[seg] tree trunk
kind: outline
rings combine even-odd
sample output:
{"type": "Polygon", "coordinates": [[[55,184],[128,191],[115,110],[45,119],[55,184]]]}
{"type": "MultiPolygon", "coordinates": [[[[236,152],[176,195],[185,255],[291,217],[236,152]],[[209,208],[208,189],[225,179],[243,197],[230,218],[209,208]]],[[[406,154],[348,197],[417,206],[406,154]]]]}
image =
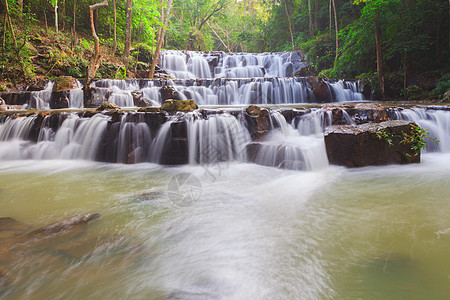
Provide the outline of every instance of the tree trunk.
{"type": "Polygon", "coordinates": [[[73,0],[73,33],[75,37],[76,34],[76,0],[73,0]]]}
{"type": "MultiPolygon", "coordinates": [[[[15,35],[14,28],[13,28],[10,14],[9,10],[9,6],[7,0],[4,0],[6,12],[6,17],[9,29],[10,29],[11,36],[13,39],[14,47],[17,52],[18,52],[18,48],[17,41],[15,35]]],[[[5,31],[6,33],[6,28],[5,31]]]]}
{"type": "Polygon", "coordinates": [[[381,31],[378,14],[377,14],[375,22],[375,31],[376,45],[377,67],[377,74],[378,82],[380,86],[382,97],[381,101],[385,99],[385,87],[384,76],[383,59],[383,55],[381,43],[382,42],[381,31]]]}
{"type": "Polygon", "coordinates": [[[117,48],[117,12],[116,8],[117,0],[113,0],[113,5],[114,23],[114,30],[113,28],[114,39],[113,54],[115,55],[117,48]]]}
{"type": "Polygon", "coordinates": [[[308,0],[308,8],[309,24],[309,33],[312,37],[313,33],[313,24],[312,20],[311,5],[311,0],[308,0]]]}
{"type": "Polygon", "coordinates": [[[292,28],[290,17],[287,6],[286,1],[287,0],[284,0],[284,5],[287,18],[289,27],[290,34],[292,46],[292,50],[294,50],[295,46],[294,48],[294,44],[292,28]]]}
{"type": "Polygon", "coordinates": [[[154,76],[156,66],[160,53],[161,48],[164,40],[164,37],[169,18],[173,0],[169,0],[168,3],[166,13],[164,19],[164,26],[160,28],[160,33],[154,55],[153,54],[151,69],[150,68],[149,78],[153,78],[154,76]]]}
{"type": "Polygon", "coordinates": [[[83,90],[84,90],[84,103],[86,108],[87,104],[89,87],[100,65],[100,56],[99,43],[99,39],[96,33],[94,21],[94,10],[108,5],[108,0],[104,0],[103,2],[92,5],[89,6],[90,12],[90,20],[92,33],[94,40],[94,54],[91,60],[91,65],[87,67],[86,78],[83,90]]]}
{"type": "Polygon", "coordinates": [[[403,58],[403,90],[406,91],[407,85],[407,52],[405,52],[403,58]]]}
{"type": "Polygon", "coordinates": [[[338,34],[338,26],[337,15],[335,3],[335,0],[332,0],[334,13],[335,23],[335,31],[336,49],[335,60],[334,65],[336,65],[336,62],[338,58],[339,43],[338,34]]]}
{"type": "Polygon", "coordinates": [[[314,19],[315,31],[316,33],[319,29],[318,13],[319,11],[319,0],[315,0],[315,4],[314,19]]]}
{"type": "Polygon", "coordinates": [[[132,0],[127,0],[126,9],[126,24],[125,37],[124,54],[125,64],[128,68],[129,60],[131,44],[131,38],[132,8],[132,0]]]}
{"type": "Polygon", "coordinates": [[[55,8],[54,6],[55,14],[55,29],[58,34],[59,29],[58,26],[58,0],[56,0],[55,3],[55,8]]]}
{"type": "Polygon", "coordinates": [[[332,31],[332,0],[329,0],[329,35],[331,39],[332,31]]]}

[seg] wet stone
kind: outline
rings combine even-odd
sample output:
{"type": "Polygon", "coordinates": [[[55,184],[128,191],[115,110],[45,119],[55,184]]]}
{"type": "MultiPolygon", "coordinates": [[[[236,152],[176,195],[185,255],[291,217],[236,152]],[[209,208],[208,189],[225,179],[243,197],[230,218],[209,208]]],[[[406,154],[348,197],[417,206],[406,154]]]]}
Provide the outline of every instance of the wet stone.
{"type": "Polygon", "coordinates": [[[420,162],[420,153],[417,155],[411,148],[411,143],[403,143],[403,134],[412,134],[413,127],[416,123],[408,121],[389,121],[380,123],[368,123],[360,125],[336,125],[328,127],[325,132],[325,139],[326,149],[329,161],[332,164],[350,167],[359,167],[376,165],[416,163],[420,162]],[[382,138],[376,135],[379,131],[383,131],[387,134],[392,137],[392,145],[382,138]]]}

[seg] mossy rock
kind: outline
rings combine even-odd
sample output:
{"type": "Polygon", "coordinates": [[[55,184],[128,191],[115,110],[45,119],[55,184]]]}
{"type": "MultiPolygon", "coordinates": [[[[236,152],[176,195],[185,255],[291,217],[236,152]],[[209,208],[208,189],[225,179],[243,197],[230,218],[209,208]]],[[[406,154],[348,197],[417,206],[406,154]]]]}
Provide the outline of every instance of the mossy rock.
{"type": "Polygon", "coordinates": [[[139,108],[138,112],[159,112],[161,111],[160,107],[143,107],[139,108]]]}
{"type": "Polygon", "coordinates": [[[249,106],[246,110],[247,113],[252,116],[258,116],[261,110],[262,109],[258,106],[253,104],[249,106]]]}
{"type": "Polygon", "coordinates": [[[117,110],[121,108],[116,104],[112,102],[106,101],[105,100],[96,110],[96,111],[111,110],[117,110]]]}
{"type": "Polygon", "coordinates": [[[161,106],[161,110],[164,110],[169,112],[174,111],[181,111],[185,112],[192,111],[198,109],[198,105],[196,104],[194,100],[179,100],[167,99],[161,106]]]}
{"type": "Polygon", "coordinates": [[[53,91],[56,92],[64,91],[79,88],[78,83],[76,79],[70,76],[61,76],[56,79],[53,87],[53,91]]]}

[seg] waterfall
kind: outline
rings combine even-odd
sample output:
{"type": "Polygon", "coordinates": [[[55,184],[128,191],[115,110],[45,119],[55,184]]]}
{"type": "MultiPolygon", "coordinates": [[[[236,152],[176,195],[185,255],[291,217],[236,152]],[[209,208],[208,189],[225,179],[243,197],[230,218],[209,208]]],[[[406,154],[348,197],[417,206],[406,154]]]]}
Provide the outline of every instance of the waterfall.
{"type": "Polygon", "coordinates": [[[324,128],[331,125],[332,121],[332,111],[325,111],[321,109],[313,109],[311,112],[303,115],[294,120],[297,129],[300,135],[306,136],[315,135],[319,135],[324,132],[324,128]]]}
{"type": "Polygon", "coordinates": [[[263,141],[256,142],[249,145],[250,160],[258,164],[275,167],[294,170],[315,170],[324,168],[329,165],[323,137],[324,120],[323,118],[324,114],[322,110],[317,110],[301,117],[301,121],[297,125],[297,131],[294,124],[288,124],[285,119],[280,113],[275,111],[271,113],[272,127],[275,127],[263,141]]]}
{"type": "Polygon", "coordinates": [[[408,109],[395,109],[392,113],[392,118],[402,120],[412,120],[422,128],[430,132],[431,139],[426,139],[426,147],[425,151],[430,152],[450,152],[450,111],[446,110],[429,108],[412,108],[408,109]],[[437,145],[433,140],[435,138],[440,141],[437,145]]]}
{"type": "Polygon", "coordinates": [[[235,160],[244,161],[246,157],[245,148],[250,141],[250,135],[244,126],[233,116],[226,113],[222,114],[212,115],[205,119],[192,117],[189,123],[188,135],[189,143],[189,163],[200,163],[204,164],[235,160]]]}

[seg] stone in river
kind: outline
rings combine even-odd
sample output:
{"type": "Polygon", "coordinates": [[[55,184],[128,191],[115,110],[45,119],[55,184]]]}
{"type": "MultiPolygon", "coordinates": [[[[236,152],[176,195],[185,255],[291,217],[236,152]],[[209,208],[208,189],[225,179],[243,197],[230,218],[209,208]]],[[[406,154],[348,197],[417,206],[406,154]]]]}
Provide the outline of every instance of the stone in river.
{"type": "Polygon", "coordinates": [[[330,164],[340,165],[350,167],[357,167],[392,164],[401,164],[416,163],[420,162],[420,151],[417,152],[412,149],[412,139],[406,137],[412,137],[415,133],[414,129],[417,125],[413,122],[409,121],[389,121],[378,123],[369,123],[355,126],[353,125],[337,125],[328,127],[325,132],[325,141],[327,154],[330,164]]]}

